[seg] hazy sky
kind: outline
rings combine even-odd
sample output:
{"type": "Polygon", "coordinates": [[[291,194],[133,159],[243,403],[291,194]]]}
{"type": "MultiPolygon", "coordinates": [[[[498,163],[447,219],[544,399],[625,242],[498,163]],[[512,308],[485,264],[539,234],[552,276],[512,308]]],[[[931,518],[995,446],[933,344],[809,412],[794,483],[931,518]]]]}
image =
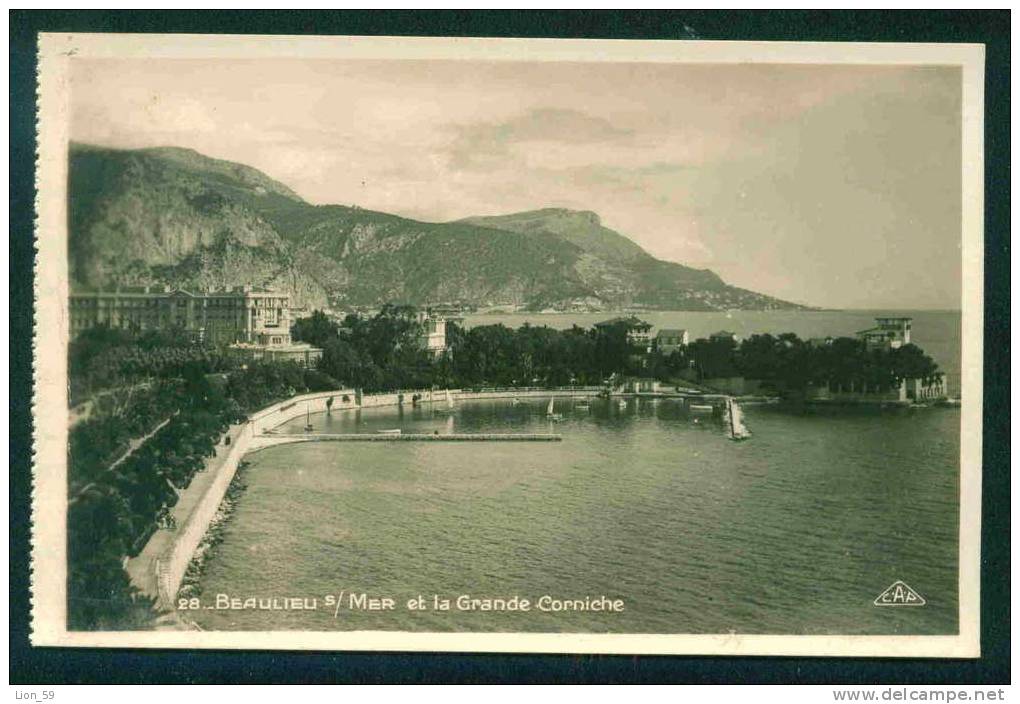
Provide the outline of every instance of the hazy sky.
{"type": "Polygon", "coordinates": [[[798,302],[834,307],[960,307],[961,176],[961,76],[958,68],[923,67],[436,62],[432,61],[296,60],[146,60],[77,60],[72,79],[72,139],[115,147],[180,146],[251,165],[288,185],[310,202],[352,204],[434,222],[554,206],[597,211],[605,225],[625,234],[658,257],[714,270],[730,283],[798,302]]]}

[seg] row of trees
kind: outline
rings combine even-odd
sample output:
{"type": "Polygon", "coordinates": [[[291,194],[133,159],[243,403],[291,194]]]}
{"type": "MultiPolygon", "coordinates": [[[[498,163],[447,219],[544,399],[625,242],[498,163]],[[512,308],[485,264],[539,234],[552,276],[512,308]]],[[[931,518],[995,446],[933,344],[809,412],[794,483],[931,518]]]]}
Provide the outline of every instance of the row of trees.
{"type": "Polygon", "coordinates": [[[208,373],[199,363],[183,367],[181,378],[161,383],[157,394],[176,412],[170,421],[111,471],[110,462],[110,436],[120,439],[145,427],[128,416],[89,419],[81,424],[82,431],[75,434],[70,448],[73,485],[79,487],[86,476],[90,483],[73,494],[68,513],[68,624],[74,630],[137,628],[150,624],[152,603],[133,589],[123,568],[123,558],[136,555],[157,527],[159,517],[178,502],[178,493],[188,486],[223,441],[230,424],[243,421],[250,412],[300,392],[337,388],[339,384],[320,371],[293,364],[256,364],[221,373],[208,373]]]}
{"type": "Polygon", "coordinates": [[[465,330],[453,323],[447,323],[447,353],[436,359],[423,347],[422,329],[411,307],[387,306],[374,317],[366,318],[351,313],[339,325],[319,311],[295,323],[292,332],[294,339],[308,342],[324,349],[319,369],[346,385],[372,391],[438,386],[461,387],[492,385],[537,385],[598,384],[613,374],[640,373],[643,362],[627,339],[625,324],[590,330],[575,326],[568,331],[525,325],[515,330],[502,325],[480,326],[465,330]]]}
{"type": "Polygon", "coordinates": [[[447,354],[435,360],[424,351],[413,309],[389,306],[370,319],[351,314],[338,324],[319,311],[295,324],[293,335],[325,349],[320,369],[349,386],[362,387],[368,391],[429,386],[453,387],[600,384],[613,375],[655,377],[668,382],[680,377],[695,380],[739,376],[761,380],[779,392],[796,393],[811,384],[850,385],[889,389],[905,378],[933,379],[939,372],[937,364],[918,347],[910,344],[896,349],[875,349],[854,338],[839,338],[815,345],[791,333],[753,335],[739,343],[727,338],[698,339],[668,355],[655,350],[649,353],[629,342],[626,322],[587,330],[576,326],[564,331],[528,325],[513,329],[500,325],[479,326],[466,330],[449,323],[447,329],[447,354]]]}
{"type": "Polygon", "coordinates": [[[347,386],[362,388],[368,392],[406,388],[421,388],[439,384],[448,376],[442,364],[437,364],[421,343],[421,326],[412,307],[387,305],[374,317],[365,317],[350,313],[339,325],[320,311],[315,311],[310,317],[296,321],[292,329],[292,339],[308,342],[323,349],[323,356],[318,369],[347,386]]]}
{"type": "MultiPolygon", "coordinates": [[[[122,568],[124,557],[135,556],[155,529],[160,514],[176,504],[179,490],[185,488],[213,453],[229,422],[226,404],[207,403],[208,398],[191,401],[148,440],[115,468],[105,470],[71,499],[68,512],[68,623],[71,630],[113,629],[139,626],[143,615],[151,611],[152,601],[137,595],[122,568]]],[[[75,451],[82,448],[72,448],[72,465],[76,463],[75,451]]]]}
{"type": "Polygon", "coordinates": [[[897,348],[870,348],[862,341],[852,338],[837,338],[819,343],[807,342],[791,332],[775,336],[768,334],[753,335],[739,343],[729,339],[699,339],[666,357],[653,353],[648,359],[648,367],[652,374],[661,378],[679,375],[693,376],[698,379],[738,376],[760,380],[777,392],[798,393],[810,385],[850,386],[887,389],[897,386],[903,378],[919,378],[931,382],[940,372],[937,364],[916,345],[907,345],[897,348]]]}
{"type": "Polygon", "coordinates": [[[870,348],[862,341],[852,338],[837,338],[822,344],[810,344],[789,333],[775,337],[766,334],[752,336],[741,344],[735,356],[736,366],[744,376],[770,381],[779,389],[800,390],[810,384],[828,384],[832,386],[866,385],[870,388],[893,388],[903,379],[918,378],[931,382],[940,373],[938,365],[920,347],[910,344],[895,348],[870,348]]]}
{"type": "Polygon", "coordinates": [[[237,366],[237,362],[221,349],[193,340],[184,330],[150,331],[141,332],[104,326],[97,326],[81,332],[69,345],[69,361],[70,397],[74,405],[103,390],[122,387],[145,380],[182,377],[189,369],[199,368],[206,373],[214,371],[225,371],[237,366]]]}
{"type": "Polygon", "coordinates": [[[448,364],[452,384],[465,387],[492,385],[506,386],[527,385],[561,386],[570,384],[597,385],[613,375],[642,374],[643,360],[627,339],[627,328],[624,324],[593,329],[585,329],[575,326],[566,330],[557,330],[546,327],[535,327],[526,324],[515,330],[499,325],[479,326],[466,331],[458,331],[451,341],[451,358],[448,364]]]}

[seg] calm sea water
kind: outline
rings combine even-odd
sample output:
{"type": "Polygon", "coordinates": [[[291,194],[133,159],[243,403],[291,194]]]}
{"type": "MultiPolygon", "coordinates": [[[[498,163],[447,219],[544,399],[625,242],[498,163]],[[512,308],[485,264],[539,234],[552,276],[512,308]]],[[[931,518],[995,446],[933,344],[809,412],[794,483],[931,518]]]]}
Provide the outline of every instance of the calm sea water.
{"type": "MultiPolygon", "coordinates": [[[[317,431],[367,432],[400,427],[406,432],[558,432],[561,443],[316,443],[277,447],[253,455],[245,475],[248,485],[201,580],[202,605],[214,605],[217,592],[236,597],[317,597],[319,609],[307,611],[200,610],[192,614],[205,629],[464,630],[565,632],[943,634],[957,631],[957,575],[959,412],[952,409],[830,410],[801,413],[775,406],[747,406],[744,414],[754,437],[740,444],[727,439],[721,425],[668,400],[631,402],[625,410],[604,400],[582,409],[566,399],[556,401],[565,421],[552,425],[545,417],[547,400],[534,399],[516,406],[504,401],[461,402],[452,413],[445,408],[372,409],[311,416],[317,431]],[[623,612],[459,612],[454,600],[459,596],[571,599],[603,596],[624,601],[623,612]],[[324,597],[344,591],[395,599],[395,611],[334,613],[324,597]],[[872,601],[895,580],[905,581],[928,601],[922,608],[875,607],[872,601]],[[452,599],[450,612],[407,610],[406,601],[420,596],[452,599]]],[[[915,334],[921,344],[958,330],[958,315],[930,334],[915,315],[915,334]]],[[[808,336],[839,332],[830,321],[823,330],[780,326],[808,336]]],[[[300,432],[303,418],[289,428],[300,432]]]]}

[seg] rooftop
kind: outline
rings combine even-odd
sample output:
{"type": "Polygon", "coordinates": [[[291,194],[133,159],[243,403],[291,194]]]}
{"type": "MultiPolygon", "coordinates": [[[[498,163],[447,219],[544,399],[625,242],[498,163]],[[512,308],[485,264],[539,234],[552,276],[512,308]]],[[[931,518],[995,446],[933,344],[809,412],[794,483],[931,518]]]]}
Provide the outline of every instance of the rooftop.
{"type": "Polygon", "coordinates": [[[181,294],[195,297],[217,295],[231,295],[250,294],[269,295],[277,297],[286,297],[290,294],[270,288],[260,288],[249,285],[229,287],[209,287],[187,288],[168,285],[152,285],[150,286],[120,286],[108,288],[75,287],[71,292],[71,296],[114,296],[137,295],[166,295],[181,294]]]}
{"type": "Polygon", "coordinates": [[[630,327],[651,328],[652,325],[632,315],[633,316],[622,317],[618,317],[597,323],[595,323],[595,327],[606,327],[624,323],[630,327]]]}
{"type": "Polygon", "coordinates": [[[298,351],[317,350],[318,348],[308,343],[300,342],[294,342],[287,344],[266,344],[238,342],[230,345],[231,348],[240,349],[262,350],[285,351],[298,351]]]}
{"type": "Polygon", "coordinates": [[[896,331],[881,327],[875,327],[862,330],[858,331],[854,334],[859,335],[863,335],[871,333],[878,334],[885,336],[890,335],[896,332],[896,331]]]}

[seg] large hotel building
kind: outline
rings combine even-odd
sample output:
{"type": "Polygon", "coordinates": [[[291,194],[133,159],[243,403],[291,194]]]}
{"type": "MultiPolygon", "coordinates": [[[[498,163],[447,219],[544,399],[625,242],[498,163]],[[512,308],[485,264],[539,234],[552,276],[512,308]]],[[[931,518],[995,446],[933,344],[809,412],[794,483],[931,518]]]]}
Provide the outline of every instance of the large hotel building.
{"type": "Polygon", "coordinates": [[[227,347],[236,353],[247,358],[277,361],[296,361],[310,366],[322,355],[322,350],[303,343],[293,343],[291,339],[290,299],[289,294],[246,286],[227,289],[192,291],[167,287],[121,288],[110,291],[73,291],[70,297],[70,318],[72,339],[88,328],[103,325],[113,328],[141,330],[179,330],[194,340],[227,347]]]}

